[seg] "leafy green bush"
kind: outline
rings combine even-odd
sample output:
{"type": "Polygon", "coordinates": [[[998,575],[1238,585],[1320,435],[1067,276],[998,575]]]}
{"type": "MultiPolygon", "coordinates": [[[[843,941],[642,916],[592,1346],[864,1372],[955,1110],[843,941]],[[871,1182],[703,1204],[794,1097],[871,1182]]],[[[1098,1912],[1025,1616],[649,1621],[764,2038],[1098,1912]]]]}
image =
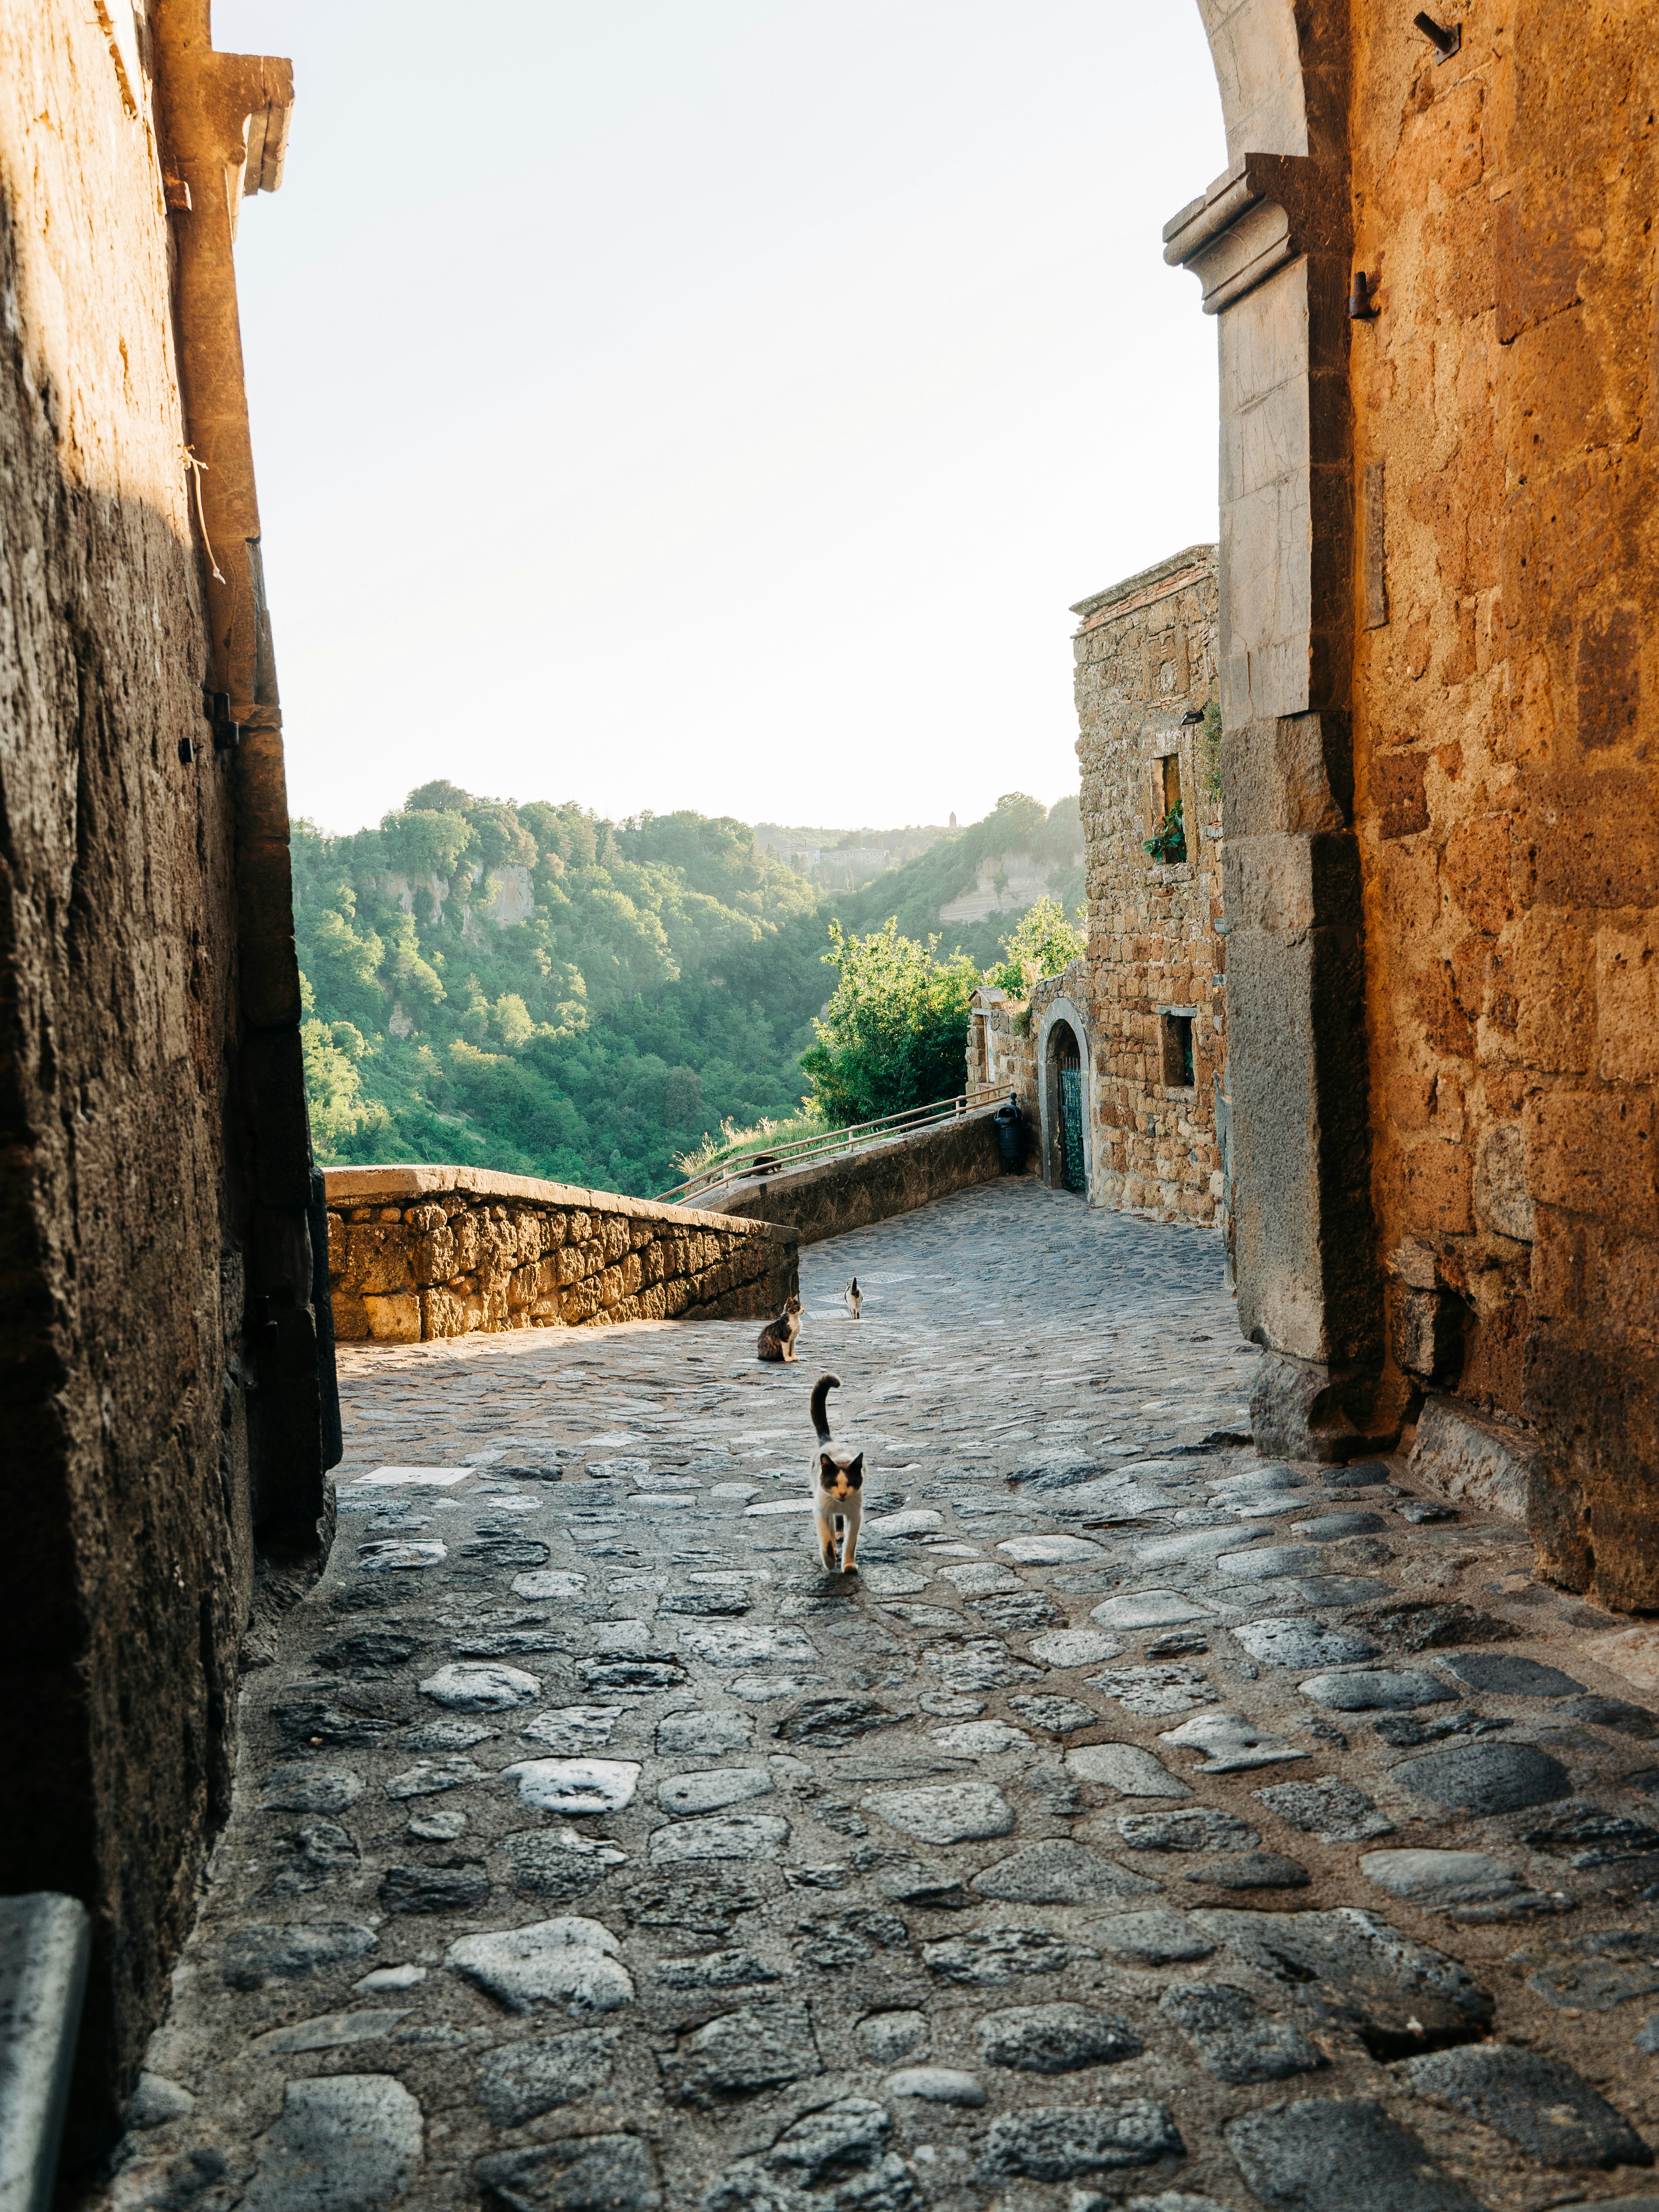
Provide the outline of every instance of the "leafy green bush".
{"type": "Polygon", "coordinates": [[[706,1138],[701,1146],[676,1156],[674,1164],[687,1181],[715,1166],[729,1167],[751,1154],[824,1134],[826,1126],[816,1110],[804,1103],[803,1110],[795,1115],[775,1119],[763,1117],[752,1127],[740,1128],[728,1118],[717,1133],[706,1138]]]}
{"type": "Polygon", "coordinates": [[[1156,861],[1161,864],[1183,863],[1188,857],[1182,805],[1178,800],[1168,811],[1161,824],[1152,838],[1144,841],[1144,849],[1156,861]]]}
{"type": "Polygon", "coordinates": [[[974,962],[960,952],[942,962],[937,957],[937,934],[924,945],[898,933],[896,916],[880,930],[864,937],[845,933],[837,921],[830,924],[830,948],[823,959],[837,971],[838,981],[823,1018],[814,1021],[817,1041],[801,1056],[815,1107],[830,1127],[868,1121],[960,1094],[965,1086],[969,1000],[979,980],[974,962]]]}
{"type": "Polygon", "coordinates": [[[1060,902],[1046,896],[1031,907],[1013,930],[1000,941],[1004,961],[986,971],[984,981],[1018,998],[1027,997],[1036,980],[1060,974],[1087,950],[1085,933],[1067,920],[1060,902]]]}

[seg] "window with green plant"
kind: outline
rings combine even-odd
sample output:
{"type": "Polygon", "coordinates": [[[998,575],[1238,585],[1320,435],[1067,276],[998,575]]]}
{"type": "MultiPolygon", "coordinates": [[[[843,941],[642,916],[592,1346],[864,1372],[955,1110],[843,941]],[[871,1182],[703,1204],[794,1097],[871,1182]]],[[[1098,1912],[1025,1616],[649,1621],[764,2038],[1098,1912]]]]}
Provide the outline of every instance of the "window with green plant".
{"type": "Polygon", "coordinates": [[[1144,850],[1160,865],[1182,862],[1188,859],[1180,761],[1178,754],[1170,754],[1152,763],[1156,804],[1161,805],[1163,813],[1151,836],[1143,842],[1144,850]]]}

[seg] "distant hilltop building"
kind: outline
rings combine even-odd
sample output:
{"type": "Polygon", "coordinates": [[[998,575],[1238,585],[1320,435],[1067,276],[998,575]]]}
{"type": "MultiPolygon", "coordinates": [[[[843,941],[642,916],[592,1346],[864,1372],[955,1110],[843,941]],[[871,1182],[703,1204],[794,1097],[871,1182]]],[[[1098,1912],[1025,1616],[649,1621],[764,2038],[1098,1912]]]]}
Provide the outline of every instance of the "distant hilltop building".
{"type": "Polygon", "coordinates": [[[957,817],[956,813],[953,810],[949,815],[949,827],[951,831],[955,831],[957,827],[957,817]]]}
{"type": "Polygon", "coordinates": [[[1088,951],[1062,975],[1038,981],[1026,1009],[991,989],[977,994],[970,1078],[1019,1093],[1039,1141],[1038,1168],[1045,1182],[1085,1193],[1091,1203],[1167,1219],[1225,1220],[1228,1117],[1224,940],[1215,927],[1222,915],[1218,716],[1203,710],[1216,695],[1217,547],[1194,545],[1078,604],[1073,645],[1088,911],[1088,951]]]}

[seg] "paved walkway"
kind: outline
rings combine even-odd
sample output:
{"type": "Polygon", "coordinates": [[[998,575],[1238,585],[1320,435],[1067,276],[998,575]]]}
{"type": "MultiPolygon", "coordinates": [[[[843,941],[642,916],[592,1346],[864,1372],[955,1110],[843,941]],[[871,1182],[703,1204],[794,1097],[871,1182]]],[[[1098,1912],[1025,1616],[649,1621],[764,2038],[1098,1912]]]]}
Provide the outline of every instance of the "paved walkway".
{"type": "Polygon", "coordinates": [[[327,1577],[273,1632],[247,1684],[236,1800],[107,2199],[112,2209],[331,2212],[490,2205],[585,2212],[1091,2212],[1110,2204],[1175,2212],[1530,2212],[1580,2200],[1640,2203],[1659,2126],[1659,1747],[1632,1680],[1650,1637],[1531,1581],[1525,1541],[1412,1498],[1393,1467],[1329,1474],[1259,1462],[1241,1436],[1255,1353],[1240,1344],[1213,1236],[1112,1218],[1026,1183],[993,1185],[805,1255],[800,1365],[758,1366],[750,1323],[540,1333],[345,1355],[340,1534],[327,1577]],[[810,1386],[836,1371],[836,1429],[866,1446],[872,1496],[857,1581],[817,1571],[805,1506],[810,1386]],[[836,1300],[855,1267],[867,1298],[856,1326],[836,1300]]]}

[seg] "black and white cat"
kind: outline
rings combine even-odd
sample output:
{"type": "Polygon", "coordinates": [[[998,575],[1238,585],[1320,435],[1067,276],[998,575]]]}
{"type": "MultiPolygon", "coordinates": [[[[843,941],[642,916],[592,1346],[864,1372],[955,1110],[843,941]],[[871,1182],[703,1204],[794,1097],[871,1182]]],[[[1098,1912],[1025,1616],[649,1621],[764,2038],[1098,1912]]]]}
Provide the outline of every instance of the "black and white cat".
{"type": "Polygon", "coordinates": [[[836,1450],[832,1447],[826,1409],[829,1389],[841,1387],[839,1377],[824,1374],[815,1383],[811,1398],[811,1412],[817,1441],[811,1468],[811,1485],[816,1536],[821,1561],[826,1573],[837,1571],[837,1539],[840,1535],[839,1571],[843,1573],[856,1571],[855,1554],[861,1519],[864,1454],[836,1450]]]}
{"type": "Polygon", "coordinates": [[[794,1347],[801,1328],[802,1316],[801,1302],[798,1297],[790,1296],[777,1320],[768,1322],[760,1333],[757,1341],[757,1355],[760,1360],[795,1364],[797,1357],[794,1347]]]}
{"type": "Polygon", "coordinates": [[[850,1280],[843,1295],[852,1317],[855,1322],[860,1319],[862,1295],[856,1276],[850,1280]]]}

